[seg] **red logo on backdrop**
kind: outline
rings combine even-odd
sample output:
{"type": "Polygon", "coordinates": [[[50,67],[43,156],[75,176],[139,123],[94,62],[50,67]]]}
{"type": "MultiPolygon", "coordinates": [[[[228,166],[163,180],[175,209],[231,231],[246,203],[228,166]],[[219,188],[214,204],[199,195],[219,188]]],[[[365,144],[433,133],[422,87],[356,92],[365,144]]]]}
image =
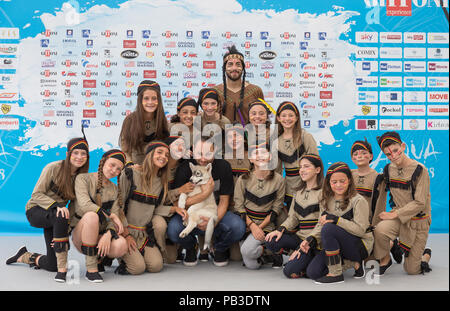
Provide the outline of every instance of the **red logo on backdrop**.
{"type": "Polygon", "coordinates": [[[284,69],[289,69],[289,62],[284,62],[284,69]]]}
{"type": "Polygon", "coordinates": [[[110,100],[106,100],[105,103],[105,107],[109,108],[110,106],[110,100]]]}
{"type": "Polygon", "coordinates": [[[96,118],[96,110],[94,109],[87,109],[83,110],[83,118],[96,118]]]}
{"type": "Polygon", "coordinates": [[[65,82],[65,86],[68,87],[72,86],[71,85],[71,81],[70,80],[66,80],[65,82]]]}
{"type": "Polygon", "coordinates": [[[96,80],[83,80],[83,88],[96,88],[96,80]]]}
{"type": "Polygon", "coordinates": [[[131,110],[126,110],[126,116],[130,115],[132,112],[131,110]]]}
{"type": "Polygon", "coordinates": [[[85,52],[86,57],[91,57],[91,51],[90,50],[86,50],[86,54],[85,52]]]}
{"type": "Polygon", "coordinates": [[[388,0],[386,4],[386,15],[389,16],[411,16],[412,14],[412,5],[411,0],[388,0]]]}
{"type": "Polygon", "coordinates": [[[71,101],[70,100],[66,100],[65,102],[65,106],[68,107],[72,106],[71,105],[71,101]]]}
{"type": "Polygon", "coordinates": [[[268,71],[265,71],[264,74],[264,78],[268,79],[270,75],[268,71]]]}
{"type": "Polygon", "coordinates": [[[106,30],[105,33],[105,37],[110,37],[111,33],[110,30],[106,30]]]}
{"type": "Polygon", "coordinates": [[[136,48],[136,40],[123,40],[123,48],[128,48],[126,49],[132,48],[136,48]]]}
{"type": "Polygon", "coordinates": [[[192,62],[191,61],[187,61],[186,63],[186,67],[188,68],[192,68],[192,62]]]}
{"type": "Polygon", "coordinates": [[[166,35],[165,33],[166,38],[170,38],[171,36],[171,31],[166,31],[166,35]]]}
{"type": "Polygon", "coordinates": [[[146,47],[149,48],[151,47],[151,41],[146,41],[146,47]]]}
{"type": "Polygon", "coordinates": [[[143,75],[144,78],[147,79],[156,79],[157,77],[157,71],[155,70],[144,70],[143,75]]]}
{"type": "Polygon", "coordinates": [[[45,77],[49,77],[50,75],[50,70],[45,70],[44,73],[45,77]]]}
{"type": "Polygon", "coordinates": [[[50,125],[50,121],[49,120],[45,120],[44,125],[45,127],[49,127],[50,125]]]}
{"type": "Polygon", "coordinates": [[[105,87],[110,87],[111,85],[111,84],[110,80],[106,80],[105,83],[105,87]]]}
{"type": "Polygon", "coordinates": [[[186,86],[188,87],[186,88],[191,88],[192,86],[192,82],[191,81],[187,81],[186,86]]]}
{"type": "Polygon", "coordinates": [[[327,69],[328,65],[326,62],[323,62],[322,65],[322,69],[327,69]]]}
{"type": "Polygon", "coordinates": [[[216,69],[216,61],[203,61],[203,68],[206,69],[216,69]]]}
{"type": "Polygon", "coordinates": [[[231,33],[230,32],[226,32],[226,38],[229,39],[231,38],[231,33]]]}
{"type": "Polygon", "coordinates": [[[111,63],[110,60],[106,60],[105,63],[105,67],[110,67],[111,63]]]}
{"type": "Polygon", "coordinates": [[[45,90],[44,92],[44,96],[47,97],[51,96],[50,95],[50,91],[49,90],[45,90]]]}
{"type": "Polygon", "coordinates": [[[45,36],[48,37],[50,37],[51,33],[51,32],[48,28],[45,32],[45,36]]]}
{"type": "Polygon", "coordinates": [[[128,98],[132,97],[131,96],[131,92],[132,91],[128,90],[125,92],[125,96],[128,98]]]}
{"type": "Polygon", "coordinates": [[[245,68],[248,69],[250,68],[250,63],[251,62],[247,61],[245,63],[245,68]]]}
{"type": "Polygon", "coordinates": [[[205,47],[207,48],[211,48],[211,43],[212,42],[208,41],[205,43],[205,47]]]}
{"type": "Polygon", "coordinates": [[[171,71],[166,71],[166,76],[165,74],[166,78],[170,78],[172,75],[171,71]]]}
{"type": "Polygon", "coordinates": [[[288,32],[284,32],[283,38],[285,39],[289,39],[289,33],[288,32]]]}
{"type": "Polygon", "coordinates": [[[320,99],[332,99],[332,91],[320,91],[320,99]]]}
{"type": "Polygon", "coordinates": [[[105,120],[105,127],[110,127],[111,123],[111,121],[109,120],[105,120]]]}
{"type": "Polygon", "coordinates": [[[171,51],[167,51],[166,54],[166,58],[171,58],[172,54],[171,51]]]}
{"type": "Polygon", "coordinates": [[[327,82],[322,82],[321,85],[322,88],[327,88],[328,86],[327,82]]]}
{"type": "Polygon", "coordinates": [[[284,88],[289,88],[289,82],[287,81],[285,81],[283,85],[284,88]]]}
{"type": "Polygon", "coordinates": [[[210,71],[206,71],[205,73],[205,77],[209,79],[210,77],[211,79],[211,72],[210,71]]]}
{"type": "Polygon", "coordinates": [[[165,95],[166,95],[167,98],[170,98],[172,94],[171,91],[166,91],[165,95]]]}
{"type": "Polygon", "coordinates": [[[309,98],[309,92],[308,91],[304,91],[303,93],[303,97],[305,98],[309,98]]]}
{"type": "Polygon", "coordinates": [[[250,42],[246,41],[248,42],[245,42],[245,48],[248,49],[252,46],[251,45],[250,42]]]}
{"type": "Polygon", "coordinates": [[[70,60],[66,60],[65,62],[65,66],[68,67],[72,66],[71,65],[71,64],[70,60]]]}
{"type": "Polygon", "coordinates": [[[310,53],[306,52],[302,55],[304,55],[304,59],[309,59],[309,54],[310,53]]]}
{"type": "Polygon", "coordinates": [[[45,53],[44,53],[46,57],[50,57],[50,50],[45,50],[45,53]]]}
{"type": "Polygon", "coordinates": [[[309,73],[308,72],[304,72],[303,77],[304,79],[308,79],[309,77],[309,73]]]}
{"type": "Polygon", "coordinates": [[[86,72],[86,77],[91,77],[91,71],[90,70],[86,70],[85,74],[86,72]]]}
{"type": "Polygon", "coordinates": [[[86,98],[87,97],[91,97],[91,90],[87,90],[85,93],[86,98]]]}

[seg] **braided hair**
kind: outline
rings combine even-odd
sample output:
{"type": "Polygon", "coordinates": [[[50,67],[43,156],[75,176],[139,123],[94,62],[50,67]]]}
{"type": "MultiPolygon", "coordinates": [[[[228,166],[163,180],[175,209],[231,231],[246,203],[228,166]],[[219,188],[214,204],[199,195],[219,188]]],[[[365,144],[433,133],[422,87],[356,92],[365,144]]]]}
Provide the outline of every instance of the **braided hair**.
{"type": "Polygon", "coordinates": [[[222,110],[223,114],[225,114],[227,101],[227,94],[226,73],[226,68],[227,60],[225,60],[227,56],[234,54],[238,54],[238,55],[242,56],[242,61],[241,59],[243,71],[242,72],[242,81],[240,93],[240,98],[239,109],[242,107],[243,103],[244,94],[245,86],[245,79],[246,75],[245,64],[243,60],[243,55],[236,48],[234,44],[233,46],[232,46],[228,48],[228,52],[224,55],[224,60],[222,68],[222,74],[224,89],[224,98],[222,110]]]}
{"type": "Polygon", "coordinates": [[[103,171],[103,167],[106,161],[106,157],[102,157],[99,163],[98,169],[97,172],[97,176],[96,195],[96,204],[101,207],[102,206],[101,191],[101,190],[103,186],[103,178],[104,176],[103,171]]]}

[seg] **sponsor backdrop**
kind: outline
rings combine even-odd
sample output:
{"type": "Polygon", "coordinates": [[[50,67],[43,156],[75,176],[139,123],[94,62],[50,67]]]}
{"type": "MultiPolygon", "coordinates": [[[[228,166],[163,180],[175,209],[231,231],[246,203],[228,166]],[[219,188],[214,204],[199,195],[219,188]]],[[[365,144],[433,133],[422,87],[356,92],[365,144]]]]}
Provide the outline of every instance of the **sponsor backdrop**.
{"type": "Polygon", "coordinates": [[[41,232],[29,226],[23,210],[43,167],[49,162],[65,158],[65,144],[70,138],[81,135],[81,123],[85,127],[91,150],[91,171],[96,169],[101,154],[106,150],[118,146],[118,138],[123,118],[135,108],[137,86],[142,79],[157,80],[161,85],[167,117],[175,113],[177,100],[187,96],[195,98],[202,87],[213,86],[222,82],[222,55],[233,43],[245,55],[247,80],[262,87],[266,100],[276,109],[281,101],[290,100],[297,104],[301,112],[302,125],[316,137],[326,166],[340,159],[353,166],[348,149],[355,140],[367,138],[374,150],[373,168],[381,172],[387,161],[376,144],[376,137],[384,131],[398,130],[407,145],[408,156],[428,166],[431,179],[432,211],[432,232],[448,232],[449,139],[449,71],[448,2],[420,0],[373,1],[369,0],[313,1],[200,1],[187,0],[73,1],[31,2],[23,0],[0,1],[0,232],[4,234],[32,234],[41,232]]]}

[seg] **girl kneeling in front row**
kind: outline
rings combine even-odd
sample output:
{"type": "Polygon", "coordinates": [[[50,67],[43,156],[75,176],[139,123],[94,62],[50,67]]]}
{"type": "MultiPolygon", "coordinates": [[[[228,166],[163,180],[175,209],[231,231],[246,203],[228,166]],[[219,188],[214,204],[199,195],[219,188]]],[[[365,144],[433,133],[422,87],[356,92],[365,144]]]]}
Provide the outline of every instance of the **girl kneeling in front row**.
{"type": "MultiPolygon", "coordinates": [[[[143,164],[141,168],[126,168],[125,173],[121,175],[120,180],[125,196],[125,200],[124,213],[126,217],[124,220],[124,233],[128,246],[128,252],[123,256],[122,261],[116,272],[123,275],[130,274],[136,275],[144,273],[146,271],[154,273],[162,271],[163,265],[163,258],[157,244],[152,219],[157,215],[165,217],[172,216],[175,211],[184,217],[185,211],[173,206],[163,206],[168,192],[168,182],[169,174],[167,165],[169,158],[169,148],[167,144],[163,142],[155,141],[149,144],[146,149],[146,154],[143,164]]],[[[156,232],[156,236],[161,235],[156,232]]]]}
{"type": "Polygon", "coordinates": [[[374,239],[372,233],[366,231],[369,227],[369,207],[367,201],[356,191],[351,171],[345,162],[337,162],[329,167],[322,190],[322,196],[320,202],[320,216],[319,221],[312,232],[301,244],[301,250],[306,252],[320,240],[323,248],[321,252],[313,258],[307,269],[307,276],[319,283],[336,283],[344,281],[343,272],[343,259],[354,262],[355,273],[354,278],[364,277],[364,265],[363,261],[372,251],[374,239]]]}
{"type": "MultiPolygon", "coordinates": [[[[299,278],[305,276],[307,267],[316,253],[316,249],[311,247],[307,253],[300,251],[300,243],[305,240],[314,228],[317,223],[319,216],[319,200],[321,196],[323,179],[323,166],[322,161],[319,156],[312,154],[307,154],[302,156],[299,162],[299,172],[301,179],[300,185],[295,194],[289,210],[288,218],[282,223],[278,229],[270,233],[266,237],[266,247],[274,253],[280,256],[284,252],[295,250],[291,255],[283,270],[284,274],[289,278],[299,278]]],[[[283,260],[278,260],[280,268],[283,260]]],[[[274,267],[277,267],[276,262],[274,262],[274,267]]]]}
{"type": "Polygon", "coordinates": [[[124,154],[121,150],[113,149],[103,154],[97,172],[81,174],[76,178],[75,185],[76,200],[74,201],[75,209],[75,214],[71,219],[71,226],[75,226],[72,236],[72,240],[77,250],[86,255],[86,279],[96,283],[103,282],[103,278],[99,273],[99,266],[99,259],[110,258],[117,258],[123,256],[126,251],[126,242],[124,238],[119,236],[123,230],[123,225],[119,218],[120,204],[117,199],[120,195],[120,182],[117,187],[110,179],[118,176],[124,167],[126,159],[124,154]]]}

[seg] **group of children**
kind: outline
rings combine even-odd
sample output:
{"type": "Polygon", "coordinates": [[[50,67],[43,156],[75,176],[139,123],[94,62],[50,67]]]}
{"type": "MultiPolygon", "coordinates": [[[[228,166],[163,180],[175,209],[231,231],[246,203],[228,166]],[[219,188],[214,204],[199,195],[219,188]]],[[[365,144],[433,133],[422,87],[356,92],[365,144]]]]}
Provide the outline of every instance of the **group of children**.
{"type": "Polygon", "coordinates": [[[122,275],[160,272],[165,264],[172,264],[180,260],[187,266],[193,266],[212,257],[215,265],[224,266],[231,260],[241,260],[247,269],[256,269],[268,262],[275,268],[282,268],[287,278],[309,278],[319,283],[335,283],[344,281],[343,271],[352,267],[355,278],[363,278],[365,262],[372,258],[379,262],[379,274],[383,275],[392,264],[391,253],[397,262],[404,260],[404,269],[409,274],[428,273],[431,251],[426,244],[431,221],[430,180],[426,167],[405,155],[405,145],[397,132],[385,132],[376,142],[390,161],[381,175],[369,166],[374,156],[368,140],[354,142],[350,151],[356,169],[351,170],[346,163],[338,162],[325,169],[313,136],[301,127],[299,110],[293,102],[282,102],[275,112],[263,99],[250,103],[246,119],[253,128],[231,122],[222,112],[222,104],[218,91],[213,88],[201,89],[197,100],[185,97],[178,102],[177,113],[169,123],[166,119],[159,84],[146,79],[139,84],[136,109],[124,119],[119,140],[120,148],[104,152],[96,171],[89,173],[89,146],[83,130],[83,137],[68,141],[66,159],[48,164],[44,169],[26,206],[26,216],[32,226],[44,229],[46,254],[30,253],[24,245],[6,264],[25,263],[34,268],[57,272],[55,281],[65,282],[70,235],[75,248],[86,257],[86,278],[92,282],[103,282],[101,273],[117,257],[119,264],[114,273],[122,275]],[[212,164],[212,177],[199,194],[187,198],[186,209],[213,194],[217,202],[218,221],[215,225],[212,249],[200,251],[208,218],[187,236],[180,237],[188,216],[186,210],[177,206],[180,193],[190,193],[196,186],[190,180],[192,173],[189,163],[204,166],[212,164]],[[270,132],[270,114],[274,112],[278,133],[270,132]],[[208,135],[204,134],[208,124],[221,130],[208,135]],[[196,121],[199,116],[201,137],[195,137],[196,121]],[[217,137],[222,138],[223,148],[217,148],[217,137]],[[225,150],[229,151],[224,159],[216,156],[225,150]],[[289,255],[289,260],[283,265],[283,255],[289,255]],[[388,194],[390,211],[385,211],[388,194]],[[272,166],[275,155],[278,161],[272,166]]]}

